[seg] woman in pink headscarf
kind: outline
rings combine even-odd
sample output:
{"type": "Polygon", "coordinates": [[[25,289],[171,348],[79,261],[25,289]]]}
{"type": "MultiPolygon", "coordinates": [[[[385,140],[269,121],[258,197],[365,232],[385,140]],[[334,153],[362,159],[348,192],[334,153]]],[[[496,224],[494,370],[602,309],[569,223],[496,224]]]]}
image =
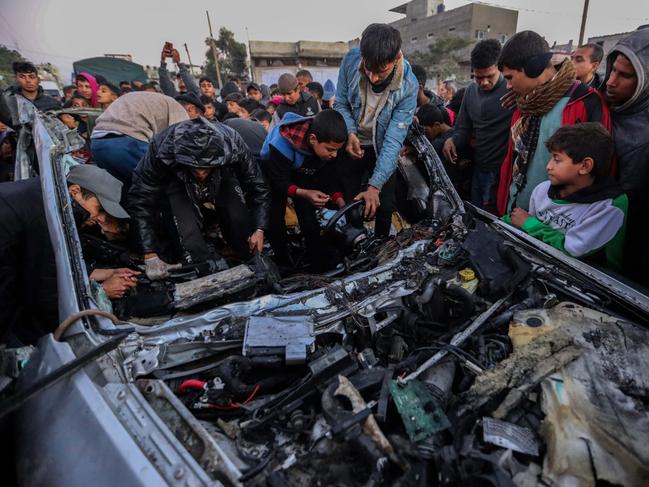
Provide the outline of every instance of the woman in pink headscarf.
{"type": "Polygon", "coordinates": [[[81,72],[77,74],[75,81],[76,85],[77,91],[88,101],[91,107],[98,107],[97,94],[99,86],[95,78],[91,75],[85,72],[81,72]]]}

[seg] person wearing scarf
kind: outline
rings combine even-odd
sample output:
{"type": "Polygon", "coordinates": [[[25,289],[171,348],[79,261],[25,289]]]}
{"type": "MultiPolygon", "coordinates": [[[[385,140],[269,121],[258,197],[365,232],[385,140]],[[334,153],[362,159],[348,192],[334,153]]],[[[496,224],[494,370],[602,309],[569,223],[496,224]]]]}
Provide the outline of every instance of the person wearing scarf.
{"type": "MultiPolygon", "coordinates": [[[[516,108],[512,118],[511,133],[506,157],[501,168],[497,202],[498,214],[504,215],[516,206],[528,210],[531,194],[536,186],[547,179],[545,168],[550,156],[545,144],[552,134],[562,126],[586,122],[600,122],[610,132],[610,113],[599,92],[575,79],[575,68],[569,59],[556,66],[551,63],[552,54],[546,41],[534,31],[523,31],[512,36],[502,49],[498,64],[516,101],[516,108]]],[[[612,166],[608,169],[611,176],[616,168],[612,166]]]]}
{"type": "Polygon", "coordinates": [[[77,90],[89,103],[93,108],[98,106],[97,94],[99,89],[99,86],[95,77],[86,72],[81,72],[77,74],[75,81],[77,90]]]}

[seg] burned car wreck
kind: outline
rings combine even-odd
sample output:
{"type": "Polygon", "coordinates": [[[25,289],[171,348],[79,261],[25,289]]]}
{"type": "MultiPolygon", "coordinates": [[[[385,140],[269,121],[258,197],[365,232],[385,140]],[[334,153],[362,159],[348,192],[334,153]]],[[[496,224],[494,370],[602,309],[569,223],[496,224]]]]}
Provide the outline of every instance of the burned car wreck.
{"type": "Polygon", "coordinates": [[[418,220],[387,241],[375,241],[369,233],[353,233],[336,214],[327,228],[346,250],[343,264],[328,274],[280,277],[264,259],[219,271],[190,269],[163,288],[148,287],[148,298],[114,307],[119,319],[98,310],[83,265],[79,236],[69,222],[63,171],[65,155],[73,149],[55,120],[36,113],[32,122],[52,240],[57,250],[62,328],[43,338],[20,379],[24,386],[111,341],[110,349],[84,364],[80,370],[27,400],[18,412],[18,471],[24,485],[66,485],[91,482],[95,485],[459,485],[647,485],[649,477],[649,369],[649,298],[590,266],[567,257],[459,200],[428,140],[414,131],[409,138],[417,153],[403,158],[399,169],[408,186],[407,202],[418,220]],[[156,301],[156,310],[144,309],[142,304],[156,301]]]}

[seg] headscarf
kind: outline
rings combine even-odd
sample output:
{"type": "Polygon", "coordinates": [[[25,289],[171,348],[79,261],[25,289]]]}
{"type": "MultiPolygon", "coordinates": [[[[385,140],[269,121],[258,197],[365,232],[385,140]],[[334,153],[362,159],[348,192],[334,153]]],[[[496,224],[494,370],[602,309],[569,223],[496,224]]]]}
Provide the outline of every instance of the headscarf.
{"type": "Polygon", "coordinates": [[[81,72],[77,74],[87,80],[90,85],[92,91],[91,92],[90,107],[98,107],[97,97],[97,93],[99,89],[99,86],[97,82],[95,77],[86,72],[81,72]]]}

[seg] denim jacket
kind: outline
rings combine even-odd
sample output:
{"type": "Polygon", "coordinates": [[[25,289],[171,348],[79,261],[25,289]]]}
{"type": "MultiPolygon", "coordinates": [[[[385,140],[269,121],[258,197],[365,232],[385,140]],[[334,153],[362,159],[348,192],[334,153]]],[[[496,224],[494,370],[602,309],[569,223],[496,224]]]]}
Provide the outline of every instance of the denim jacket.
{"type": "MultiPolygon", "coordinates": [[[[374,122],[373,137],[373,145],[377,155],[376,165],[368,183],[379,189],[383,186],[396,170],[399,153],[415,113],[418,84],[409,63],[402,58],[401,73],[396,74],[392,82],[387,89],[389,93],[384,101],[380,102],[374,122]]],[[[367,79],[360,71],[362,59],[359,48],[353,48],[346,55],[340,67],[334,108],[343,115],[349,133],[357,133],[357,122],[362,118],[364,100],[362,95],[367,79]]]]}

